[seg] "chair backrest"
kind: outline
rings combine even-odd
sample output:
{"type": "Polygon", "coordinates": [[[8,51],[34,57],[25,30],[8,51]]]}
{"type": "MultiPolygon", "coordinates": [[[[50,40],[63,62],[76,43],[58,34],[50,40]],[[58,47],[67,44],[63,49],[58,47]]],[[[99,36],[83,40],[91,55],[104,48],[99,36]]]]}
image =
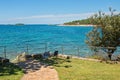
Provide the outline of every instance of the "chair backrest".
{"type": "Polygon", "coordinates": [[[58,51],[55,51],[54,54],[54,56],[58,56],[58,51]]]}

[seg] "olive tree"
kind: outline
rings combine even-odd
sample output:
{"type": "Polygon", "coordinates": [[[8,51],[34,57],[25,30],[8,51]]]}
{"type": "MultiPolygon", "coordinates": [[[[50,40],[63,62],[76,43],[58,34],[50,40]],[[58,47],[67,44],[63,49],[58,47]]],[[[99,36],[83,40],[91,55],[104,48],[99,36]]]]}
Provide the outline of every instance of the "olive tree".
{"type": "MultiPolygon", "coordinates": [[[[120,46],[120,13],[117,12],[116,14],[114,9],[113,11],[110,7],[109,11],[111,12],[108,14],[106,14],[102,12],[100,12],[97,14],[96,14],[90,18],[91,23],[94,25],[95,25],[92,31],[91,31],[87,34],[87,38],[86,42],[91,49],[94,49],[90,46],[98,47],[102,47],[102,51],[103,50],[107,53],[110,60],[111,60],[111,57],[113,53],[114,53],[118,46],[120,46]]],[[[95,47],[94,50],[95,52],[95,47]]]]}

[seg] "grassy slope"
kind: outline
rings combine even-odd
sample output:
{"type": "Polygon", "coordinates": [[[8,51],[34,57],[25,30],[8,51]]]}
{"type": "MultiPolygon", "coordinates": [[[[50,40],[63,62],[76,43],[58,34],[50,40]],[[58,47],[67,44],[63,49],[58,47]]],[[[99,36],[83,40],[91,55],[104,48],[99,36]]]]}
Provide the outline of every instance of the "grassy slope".
{"type": "Polygon", "coordinates": [[[53,65],[58,72],[60,80],[120,80],[120,66],[119,68],[120,64],[110,64],[95,62],[91,61],[87,61],[76,59],[71,59],[71,62],[67,61],[63,59],[52,59],[48,62],[50,63],[51,61],[51,65],[53,65]]]}
{"type": "Polygon", "coordinates": [[[0,80],[20,80],[20,79],[23,75],[23,71],[18,67],[12,64],[3,64],[5,65],[0,64],[0,80]]]}
{"type": "MultiPolygon", "coordinates": [[[[48,61],[50,65],[53,65],[58,72],[60,80],[120,80],[120,68],[120,64],[109,64],[96,62],[90,61],[81,60],[77,59],[71,59],[69,60],[61,58],[51,58],[47,60],[42,61],[48,63],[48,61]]],[[[6,64],[8,65],[6,65],[1,66],[0,64],[0,80],[20,80],[21,76],[22,78],[23,73],[21,69],[16,66],[15,66],[11,64],[10,65],[6,64]]]]}

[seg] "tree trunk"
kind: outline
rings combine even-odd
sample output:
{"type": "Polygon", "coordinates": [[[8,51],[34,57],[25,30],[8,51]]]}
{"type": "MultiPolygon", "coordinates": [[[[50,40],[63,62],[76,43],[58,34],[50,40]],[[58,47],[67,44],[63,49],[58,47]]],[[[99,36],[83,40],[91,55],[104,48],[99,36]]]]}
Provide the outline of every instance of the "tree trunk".
{"type": "Polygon", "coordinates": [[[112,54],[114,53],[115,49],[108,49],[108,56],[111,61],[112,58],[112,54]]]}
{"type": "Polygon", "coordinates": [[[108,54],[109,59],[111,60],[112,56],[112,54],[108,54]]]}

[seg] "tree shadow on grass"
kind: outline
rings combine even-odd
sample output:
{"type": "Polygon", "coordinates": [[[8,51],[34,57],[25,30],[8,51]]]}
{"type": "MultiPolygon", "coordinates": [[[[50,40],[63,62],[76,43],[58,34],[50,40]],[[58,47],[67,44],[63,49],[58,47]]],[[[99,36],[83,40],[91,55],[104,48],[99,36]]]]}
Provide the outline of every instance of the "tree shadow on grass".
{"type": "Polygon", "coordinates": [[[69,59],[58,57],[51,57],[47,59],[41,59],[40,61],[43,63],[48,65],[49,66],[64,67],[67,68],[73,67],[69,64],[70,65],[66,64],[63,63],[71,63],[71,60],[69,59]],[[61,64],[64,64],[64,66],[59,65],[61,64]]]}
{"type": "Polygon", "coordinates": [[[24,62],[20,62],[15,65],[17,65],[21,67],[23,69],[24,73],[28,73],[30,71],[34,72],[35,71],[39,70],[40,69],[42,65],[40,64],[42,63],[36,60],[28,60],[24,62]]]}
{"type": "Polygon", "coordinates": [[[71,62],[70,59],[55,57],[51,57],[47,59],[41,58],[37,58],[37,60],[33,59],[28,60],[24,62],[20,62],[15,65],[17,65],[22,68],[25,74],[27,74],[29,72],[34,72],[41,69],[42,65],[43,67],[54,66],[59,67],[63,67],[68,68],[73,66],[67,64],[63,66],[59,65],[65,63],[70,63],[71,62]]]}
{"type": "Polygon", "coordinates": [[[17,75],[17,72],[22,71],[21,68],[20,68],[17,66],[11,63],[3,63],[5,64],[1,63],[0,64],[0,76],[11,75],[17,75]]]}

